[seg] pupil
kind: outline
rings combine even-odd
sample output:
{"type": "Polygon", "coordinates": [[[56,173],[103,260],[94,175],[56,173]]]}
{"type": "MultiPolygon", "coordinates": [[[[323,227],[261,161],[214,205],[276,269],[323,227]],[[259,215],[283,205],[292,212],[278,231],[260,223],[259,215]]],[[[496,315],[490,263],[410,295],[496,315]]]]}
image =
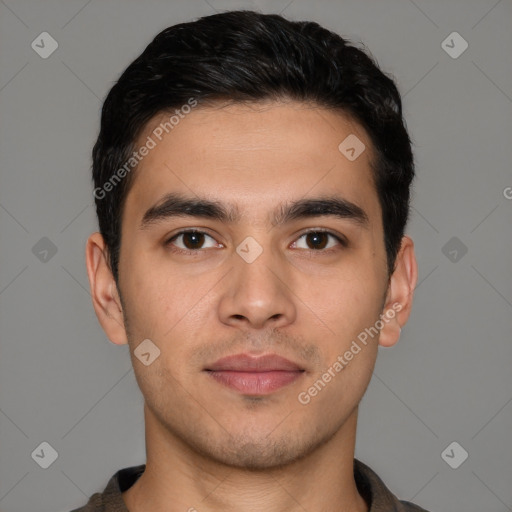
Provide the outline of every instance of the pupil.
{"type": "Polygon", "coordinates": [[[325,239],[327,238],[327,234],[318,232],[316,233],[311,233],[307,235],[312,239],[316,241],[313,242],[313,248],[322,248],[326,245],[321,243],[323,237],[325,243],[325,239]],[[320,242],[319,244],[319,240],[320,238],[320,242]]]}
{"type": "Polygon", "coordinates": [[[190,232],[184,234],[184,243],[187,248],[192,249],[196,248],[201,245],[202,238],[204,235],[200,233],[196,232],[190,232]],[[190,242],[191,240],[191,243],[187,243],[190,242]]]}

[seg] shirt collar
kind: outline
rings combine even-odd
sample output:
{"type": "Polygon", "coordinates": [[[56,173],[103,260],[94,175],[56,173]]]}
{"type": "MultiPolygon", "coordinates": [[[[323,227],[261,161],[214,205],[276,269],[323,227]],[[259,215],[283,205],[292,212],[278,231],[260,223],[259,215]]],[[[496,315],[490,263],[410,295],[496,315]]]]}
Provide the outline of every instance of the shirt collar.
{"type": "MultiPolygon", "coordinates": [[[[354,459],[354,478],[359,492],[369,507],[369,512],[426,512],[415,505],[400,501],[391,492],[375,472],[361,461],[354,459]]],[[[121,494],[131,487],[145,471],[145,464],[121,469],[111,477],[102,495],[97,494],[91,498],[98,506],[97,510],[103,512],[129,512],[121,494]]]]}

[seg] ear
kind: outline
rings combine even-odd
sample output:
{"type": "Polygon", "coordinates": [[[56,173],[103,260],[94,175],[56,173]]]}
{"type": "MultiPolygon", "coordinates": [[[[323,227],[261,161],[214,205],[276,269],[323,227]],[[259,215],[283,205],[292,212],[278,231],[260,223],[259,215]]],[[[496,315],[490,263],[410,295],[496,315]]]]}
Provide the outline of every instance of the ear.
{"type": "Polygon", "coordinates": [[[418,274],[417,262],[414,252],[414,243],[410,237],[404,236],[402,239],[401,246],[396,259],[395,269],[390,278],[384,309],[381,316],[384,324],[380,332],[379,341],[380,346],[390,347],[399,341],[401,328],[405,325],[409,317],[412,306],[414,290],[416,286],[418,274]]]}
{"type": "Polygon", "coordinates": [[[99,232],[94,232],[88,239],[86,245],[86,264],[93,305],[97,317],[101,325],[107,336],[113,343],[118,345],[127,344],[127,337],[124,325],[123,311],[117,287],[107,259],[108,254],[108,250],[102,236],[99,232]]]}

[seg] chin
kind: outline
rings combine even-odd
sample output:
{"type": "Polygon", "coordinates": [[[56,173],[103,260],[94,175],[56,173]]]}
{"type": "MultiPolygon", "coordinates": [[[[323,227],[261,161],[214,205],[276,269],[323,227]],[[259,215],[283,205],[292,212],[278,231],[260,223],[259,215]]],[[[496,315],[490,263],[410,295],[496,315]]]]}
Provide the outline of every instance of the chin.
{"type": "Polygon", "coordinates": [[[224,440],[222,445],[205,445],[203,441],[194,447],[203,455],[216,462],[233,468],[257,471],[264,471],[289,465],[305,457],[328,439],[312,439],[308,441],[304,439],[294,439],[287,437],[270,439],[269,434],[261,434],[261,438],[257,440],[246,434],[242,435],[234,435],[224,440]]]}

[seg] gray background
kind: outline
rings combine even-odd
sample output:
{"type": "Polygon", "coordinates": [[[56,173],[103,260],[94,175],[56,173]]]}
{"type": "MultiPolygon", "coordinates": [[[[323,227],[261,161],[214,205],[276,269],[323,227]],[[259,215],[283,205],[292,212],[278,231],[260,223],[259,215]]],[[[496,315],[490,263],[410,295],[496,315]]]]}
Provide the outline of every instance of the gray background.
{"type": "MultiPolygon", "coordinates": [[[[145,462],[142,398],[133,374],[127,346],[111,345],[97,322],[90,300],[83,248],[89,234],[97,229],[90,176],[90,152],[98,131],[101,101],[122,71],[163,27],[230,8],[253,8],[267,12],[283,12],[289,19],[312,19],[357,42],[363,41],[384,69],[394,75],[404,98],[405,115],[414,144],[418,172],[408,233],[415,239],[420,275],[413,313],[397,346],[380,350],[374,377],[361,405],[356,456],[371,466],[396,494],[432,511],[469,512],[512,511],[512,271],[512,188],[512,143],[512,1],[504,0],[273,1],[168,1],[0,0],[0,211],[1,245],[0,286],[1,327],[0,366],[0,509],[4,512],[62,512],[84,504],[92,493],[102,490],[115,470],[145,462]],[[47,30],[60,46],[45,60],[31,48],[31,42],[47,30]],[[461,466],[453,470],[440,454],[455,440],[470,454],[461,466]],[[470,44],[458,58],[452,58],[440,44],[455,30],[470,44]],[[45,441],[59,453],[49,469],[41,468],[31,454],[45,441]]],[[[449,453],[452,462],[460,458],[460,447],[449,453]]],[[[458,51],[461,42],[447,42],[458,51]]]]}

